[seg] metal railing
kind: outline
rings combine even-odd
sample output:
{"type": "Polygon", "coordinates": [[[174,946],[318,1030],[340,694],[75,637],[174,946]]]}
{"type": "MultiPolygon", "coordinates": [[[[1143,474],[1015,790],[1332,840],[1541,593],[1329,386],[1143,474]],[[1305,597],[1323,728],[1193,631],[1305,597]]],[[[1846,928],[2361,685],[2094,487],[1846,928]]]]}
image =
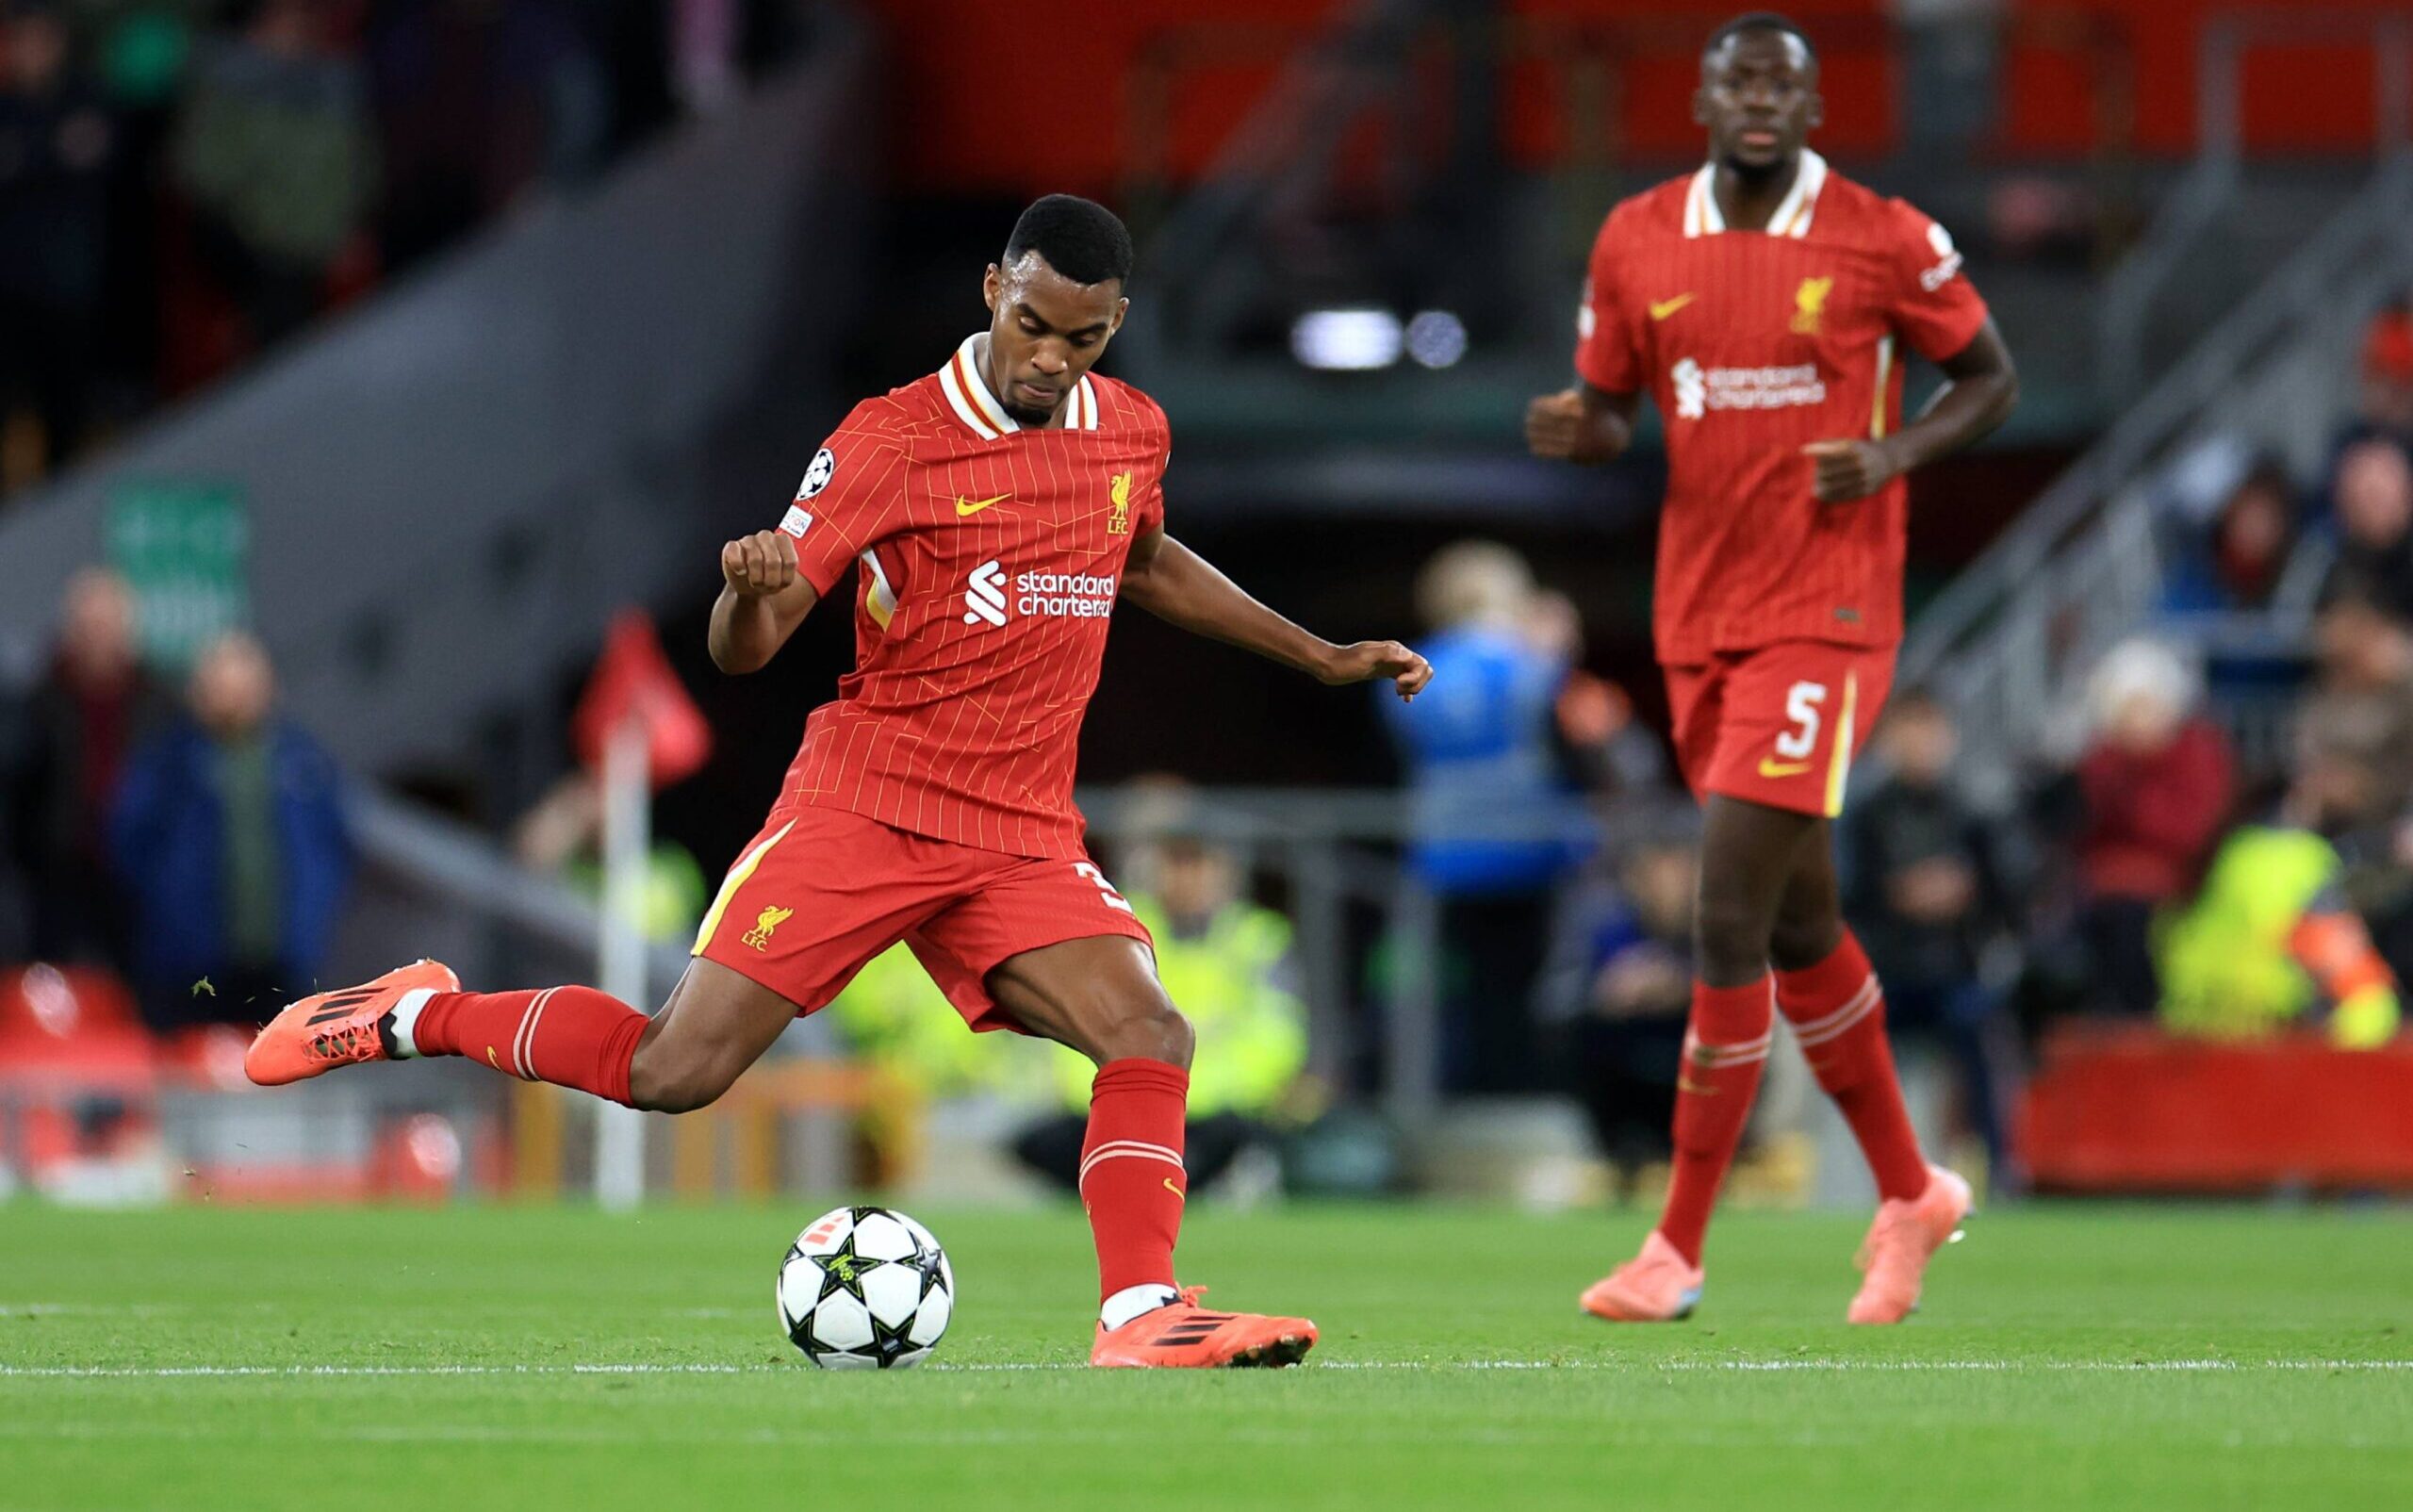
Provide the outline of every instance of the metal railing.
{"type": "MultiPolygon", "coordinates": [[[[1233,787],[1184,791],[1174,802],[1149,789],[1087,788],[1080,795],[1092,839],[1117,859],[1166,839],[1191,838],[1232,849],[1246,871],[1280,897],[1294,926],[1302,995],[1308,1006],[1310,1070],[1339,1085],[1364,1065],[1374,1071],[1385,1109],[1407,1126],[1437,1106],[1442,1081],[1438,903],[1405,864],[1405,851],[1420,831],[1407,795],[1395,789],[1305,790],[1233,787]],[[1367,1002],[1352,946],[1353,918],[1370,916],[1392,956],[1387,991],[1367,1002]]],[[[441,954],[482,986],[503,988],[591,978],[600,917],[596,899],[516,865],[495,841],[468,826],[375,789],[354,795],[349,814],[379,902],[348,929],[342,970],[374,971],[419,953],[441,954]]],[[[1565,842],[1585,823],[1570,810],[1555,814],[1487,815],[1453,827],[1452,839],[1565,842]]],[[[655,1009],[688,964],[682,944],[656,943],[646,950],[647,1011],[655,1009]]],[[[794,1049],[828,1050],[834,1043],[822,1021],[808,1018],[794,1032],[794,1049]]],[[[1145,885],[1129,875],[1117,875],[1124,887],[1145,885]]]]}
{"type": "Polygon", "coordinates": [[[2333,422],[2354,327],[2413,273],[2413,157],[2398,157],[2164,377],[1914,621],[1901,662],[1902,682],[1929,684],[1957,709],[1970,748],[2009,762],[2038,748],[2069,681],[2153,608],[2163,583],[2154,469],[2187,445],[2224,432],[2300,452],[2307,426],[2322,439],[2333,422]]]}
{"type": "MultiPolygon", "coordinates": [[[[1436,836],[1424,830],[1408,794],[1400,790],[1218,787],[1186,792],[1170,805],[1163,795],[1147,789],[1087,789],[1079,796],[1092,840],[1119,852],[1176,837],[1199,840],[1233,849],[1249,871],[1285,898],[1296,930],[1298,964],[1309,1012],[1309,1070],[1338,1084],[1351,1068],[1371,1061],[1385,1109],[1401,1127],[1414,1127],[1440,1104],[1443,1080],[1441,1002],[1441,904],[1405,862],[1409,845],[1436,836]],[[1348,917],[1354,908],[1378,915],[1380,937],[1391,954],[1388,989],[1357,1013],[1348,917]]],[[[1463,815],[1451,823],[1451,840],[1565,843],[1595,832],[1572,801],[1567,811],[1463,815]]],[[[1124,878],[1124,884],[1145,886],[1145,879],[1124,878]]]]}
{"type": "Polygon", "coordinates": [[[2105,284],[2098,332],[2098,372],[2107,399],[2121,403],[2140,396],[2148,379],[2147,331],[2166,291],[2196,267],[2197,249],[2233,209],[2243,185],[2243,100],[2246,64],[2258,49],[2344,41],[2372,44],[2375,103],[2373,151],[2384,169],[2413,153],[2413,18],[2400,12],[2344,12],[2291,8],[2234,12],[2210,18],[2200,34],[2197,71],[2197,157],[2171,193],[2137,248],[2113,271],[2105,284]]]}
{"type": "MultiPolygon", "coordinates": [[[[364,862],[386,881],[437,908],[468,915],[505,936],[500,969],[517,969],[519,945],[533,953],[592,961],[601,928],[600,903],[559,880],[531,873],[516,864],[495,841],[471,827],[365,784],[350,795],[346,815],[364,862]]],[[[646,950],[646,989],[658,998],[684,971],[687,953],[676,944],[656,944],[646,950]]]]}

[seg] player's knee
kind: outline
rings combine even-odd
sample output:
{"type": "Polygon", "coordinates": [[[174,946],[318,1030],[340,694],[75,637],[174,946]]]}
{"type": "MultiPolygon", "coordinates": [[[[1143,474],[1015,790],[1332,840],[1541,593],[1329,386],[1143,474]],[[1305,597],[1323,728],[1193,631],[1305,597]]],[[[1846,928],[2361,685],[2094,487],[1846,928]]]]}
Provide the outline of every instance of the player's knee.
{"type": "Polygon", "coordinates": [[[1702,970],[1720,979],[1734,979],[1765,967],[1769,952],[1769,922],[1746,897],[1705,886],[1698,898],[1694,932],[1697,952],[1702,970]]]}
{"type": "Polygon", "coordinates": [[[1841,940],[1842,923],[1839,913],[1822,912],[1799,917],[1780,916],[1770,936],[1768,955],[1773,964],[1781,971],[1801,970],[1816,964],[1830,956],[1841,940]]]}
{"type": "Polygon", "coordinates": [[[1186,1069],[1191,1064],[1194,1055],[1196,1039],[1194,1027],[1185,1015],[1167,1003],[1152,1021],[1152,1029],[1160,1044],[1155,1058],[1186,1069]]]}
{"type": "Polygon", "coordinates": [[[1191,1063],[1195,1046],[1195,1031],[1186,1016],[1161,996],[1123,1007],[1107,1016],[1086,1049],[1100,1065],[1122,1059],[1149,1059],[1186,1068],[1191,1063]]]}
{"type": "Polygon", "coordinates": [[[644,1046],[631,1068],[631,1101],[639,1109],[673,1114],[697,1110],[714,1104],[732,1084],[743,1066],[730,1067],[722,1058],[664,1050],[659,1046],[644,1046]]]}

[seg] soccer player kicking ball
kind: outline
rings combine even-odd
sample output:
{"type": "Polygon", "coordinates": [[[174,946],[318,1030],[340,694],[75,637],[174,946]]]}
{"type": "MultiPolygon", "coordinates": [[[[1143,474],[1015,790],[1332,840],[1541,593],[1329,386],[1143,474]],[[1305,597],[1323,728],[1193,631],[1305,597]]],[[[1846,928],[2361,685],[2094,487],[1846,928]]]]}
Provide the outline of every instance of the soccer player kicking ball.
{"type": "Polygon", "coordinates": [[[1069,1044],[1098,1062],[1079,1181],[1099,1259],[1103,1301],[1091,1360],[1100,1366],[1288,1365],[1318,1338],[1308,1320],[1205,1310],[1175,1280],[1174,1252],[1186,1195],[1182,1151],[1192,1031],[1157,982],[1148,932],[1087,853],[1073,794],[1076,743],[1117,600],[1337,684],[1387,678],[1406,699],[1430,681],[1424,660],[1392,640],[1332,646],[1261,605],[1164,531],[1167,417],[1139,389],[1090,371],[1124,319],[1132,244],[1120,220],[1090,201],[1051,195],[1026,209],[983,286],[992,319],[930,376],[859,404],[813,458],[780,527],[726,544],[709,649],[724,671],[763,667],[815,604],[845,583],[854,615],[859,661],[832,701],[816,709],[764,827],[733,865],[702,924],[689,970],[653,1018],[590,987],[466,994],[450,969],[429,961],[286,1008],[249,1048],[247,1074],[269,1086],[359,1062],[453,1054],[640,1109],[677,1113],[712,1104],[796,1016],[827,1005],[864,963],[902,938],[974,1030],[1016,1029],[1069,1044]]]}
{"type": "Polygon", "coordinates": [[[2011,359],[1947,234],[1920,212],[1837,175],[1803,141],[1822,117],[1815,51],[1794,23],[1756,12],[1721,26],[1704,50],[1694,114],[1710,135],[1706,165],[1617,205],[1597,238],[1579,321],[1578,386],[1533,401],[1526,419],[1530,449],[1540,456],[1605,464],[1626,450],[1645,390],[1663,416],[1669,471],[1656,577],[1653,638],[1667,682],[1680,765],[1704,810],[1696,925],[1697,976],[1678,1090],[1672,1179],[1663,1218],[1637,1256],[1584,1294],[1583,1307],[1606,1320],[1654,1321],[1686,1317],[1702,1292],[1702,1242],[1717,1190],[1742,1134],[1780,1011],[1854,1131],[1883,1199],[1859,1259],[1865,1280],[1847,1308],[1852,1323],[1895,1323],[1917,1304],[1925,1266],[1967,1211],[1968,1184],[1924,1160],[1905,1112],[1885,1033],[1881,989],[1841,917],[1829,822],[1841,811],[1851,756],[1885,700],[1900,633],[1907,471],[1976,442],[2007,417],[2017,393],[2011,359]],[[1951,382],[1918,419],[1899,425],[1899,342],[1939,364],[1951,382]]]}

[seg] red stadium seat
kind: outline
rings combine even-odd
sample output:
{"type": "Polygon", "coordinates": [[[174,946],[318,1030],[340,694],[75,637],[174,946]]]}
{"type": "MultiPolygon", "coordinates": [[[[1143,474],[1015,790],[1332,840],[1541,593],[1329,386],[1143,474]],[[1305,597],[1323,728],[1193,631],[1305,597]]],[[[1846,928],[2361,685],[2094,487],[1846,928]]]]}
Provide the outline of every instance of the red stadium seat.
{"type": "Polygon", "coordinates": [[[92,968],[35,964],[0,973],[0,1158],[37,1175],[68,1161],[117,1153],[132,1139],[156,1132],[158,1069],[152,1037],[137,1017],[131,994],[112,975],[92,968]]]}
{"type": "Polygon", "coordinates": [[[105,1083],[148,1091],[156,1085],[155,1044],[140,1021],[130,991],[108,972],[82,966],[56,967],[39,963],[0,974],[0,1080],[38,1089],[47,1085],[105,1083]]]}
{"type": "Polygon", "coordinates": [[[2413,1190],[2413,1042],[2403,1040],[2376,1051],[2343,1051],[2312,1035],[2242,1044],[2175,1038],[2146,1026],[2071,1025],[2051,1036],[2027,1098],[2027,1148],[2037,1187],[2078,1192],[2237,1192],[2280,1188],[2413,1190]]]}

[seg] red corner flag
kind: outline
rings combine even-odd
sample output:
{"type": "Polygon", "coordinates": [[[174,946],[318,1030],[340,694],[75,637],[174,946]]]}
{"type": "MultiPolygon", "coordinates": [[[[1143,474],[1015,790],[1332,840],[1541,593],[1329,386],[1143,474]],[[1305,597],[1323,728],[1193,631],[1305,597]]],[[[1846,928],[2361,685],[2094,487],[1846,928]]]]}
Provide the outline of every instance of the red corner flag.
{"type": "Polygon", "coordinates": [[[643,610],[630,609],[616,616],[607,634],[604,649],[573,716],[573,743],[583,766],[599,773],[608,736],[625,718],[640,719],[646,731],[649,780],[656,790],[680,781],[698,770],[710,755],[712,736],[708,723],[669,664],[651,618],[643,610]]]}

